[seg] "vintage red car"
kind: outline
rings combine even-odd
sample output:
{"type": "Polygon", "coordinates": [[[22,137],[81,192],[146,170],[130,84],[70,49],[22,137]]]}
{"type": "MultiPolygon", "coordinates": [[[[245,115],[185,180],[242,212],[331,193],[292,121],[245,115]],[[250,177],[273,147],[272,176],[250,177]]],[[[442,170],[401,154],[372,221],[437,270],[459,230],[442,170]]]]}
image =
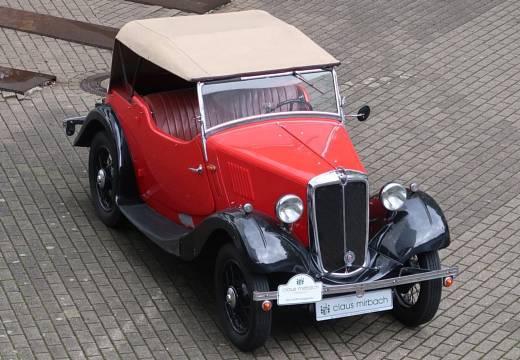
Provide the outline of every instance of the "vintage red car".
{"type": "Polygon", "coordinates": [[[345,128],[346,118],[366,119],[370,109],[364,106],[356,115],[344,115],[335,69],[339,62],[297,29],[261,10],[232,13],[140,20],[125,24],[116,38],[108,96],[86,116],[64,121],[68,136],[74,134],[76,125],[82,125],[73,145],[90,148],[89,175],[92,200],[98,216],[108,226],[117,226],[124,217],[167,252],[189,261],[204,253],[213,256],[216,304],[224,331],[238,348],[250,350],[264,343],[270,332],[273,306],[307,304],[320,320],[392,309],[398,320],[413,327],[431,320],[439,307],[442,285],[450,286],[458,268],[441,268],[438,251],[450,244],[448,225],[439,205],[415,185],[407,188],[392,181],[370,196],[368,177],[345,128]]]}

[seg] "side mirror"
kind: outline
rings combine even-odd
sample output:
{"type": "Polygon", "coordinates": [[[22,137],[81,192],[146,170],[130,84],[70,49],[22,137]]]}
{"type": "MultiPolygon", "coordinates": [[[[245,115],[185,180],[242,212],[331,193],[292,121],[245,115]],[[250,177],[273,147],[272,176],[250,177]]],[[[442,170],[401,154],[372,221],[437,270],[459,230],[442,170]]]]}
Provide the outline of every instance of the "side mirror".
{"type": "Polygon", "coordinates": [[[357,114],[356,115],[358,120],[361,121],[366,121],[370,114],[370,108],[367,104],[359,109],[357,114]]]}
{"type": "Polygon", "coordinates": [[[342,111],[342,119],[346,118],[344,117],[356,118],[360,121],[364,121],[369,117],[370,113],[370,108],[367,104],[359,109],[357,113],[353,114],[344,114],[342,111]]]}

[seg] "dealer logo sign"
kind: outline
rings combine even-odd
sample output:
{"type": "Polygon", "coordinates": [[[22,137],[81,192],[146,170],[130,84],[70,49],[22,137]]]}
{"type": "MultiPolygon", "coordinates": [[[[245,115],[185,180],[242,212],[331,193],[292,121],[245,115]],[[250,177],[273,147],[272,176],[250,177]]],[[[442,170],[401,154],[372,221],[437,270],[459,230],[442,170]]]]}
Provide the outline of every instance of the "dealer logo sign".
{"type": "Polygon", "coordinates": [[[326,305],[321,304],[323,305],[320,305],[320,311],[321,315],[323,315],[324,316],[329,314],[331,310],[330,309],[330,305],[326,304],[326,305]]]}
{"type": "Polygon", "coordinates": [[[290,278],[287,284],[282,284],[278,286],[278,290],[277,305],[289,305],[309,303],[315,303],[322,300],[322,293],[323,285],[320,281],[315,281],[312,277],[307,274],[297,274],[290,278]]]}

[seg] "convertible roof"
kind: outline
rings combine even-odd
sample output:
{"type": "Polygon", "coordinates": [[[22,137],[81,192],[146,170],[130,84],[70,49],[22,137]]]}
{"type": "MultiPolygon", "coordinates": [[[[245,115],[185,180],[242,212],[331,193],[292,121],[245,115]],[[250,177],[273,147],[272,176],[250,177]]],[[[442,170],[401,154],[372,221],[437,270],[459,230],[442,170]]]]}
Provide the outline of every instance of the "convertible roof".
{"type": "Polygon", "coordinates": [[[123,26],[115,38],[142,57],[186,80],[193,81],[257,74],[266,72],[296,70],[340,64],[336,59],[296,28],[263,11],[252,10],[240,12],[148,19],[132,21],[123,26]]]}

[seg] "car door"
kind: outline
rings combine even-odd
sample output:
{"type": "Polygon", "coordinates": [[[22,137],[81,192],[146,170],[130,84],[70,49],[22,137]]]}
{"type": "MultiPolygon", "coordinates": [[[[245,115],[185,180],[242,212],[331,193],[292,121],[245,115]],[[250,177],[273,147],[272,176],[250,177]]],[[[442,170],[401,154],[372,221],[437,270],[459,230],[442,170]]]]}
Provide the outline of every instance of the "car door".
{"type": "Polygon", "coordinates": [[[189,226],[195,221],[192,217],[201,218],[212,213],[215,207],[213,197],[206,173],[204,159],[201,148],[200,135],[188,141],[176,138],[160,130],[157,125],[145,101],[139,95],[134,95],[129,105],[134,116],[128,141],[131,147],[137,180],[140,190],[142,199],[159,212],[175,221],[180,221],[189,226]]]}

